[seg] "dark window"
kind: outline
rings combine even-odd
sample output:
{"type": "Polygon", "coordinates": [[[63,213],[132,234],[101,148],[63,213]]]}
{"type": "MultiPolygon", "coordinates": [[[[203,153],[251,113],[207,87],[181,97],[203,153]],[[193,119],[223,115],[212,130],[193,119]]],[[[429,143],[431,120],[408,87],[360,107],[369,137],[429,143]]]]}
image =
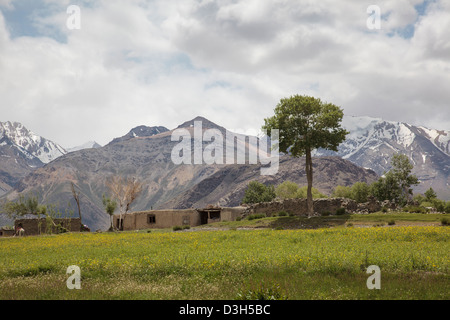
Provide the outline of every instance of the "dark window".
{"type": "Polygon", "coordinates": [[[148,224],[152,224],[156,223],[156,218],[154,214],[148,214],[147,218],[147,222],[148,224]]]}
{"type": "Polygon", "coordinates": [[[210,214],[210,219],[217,220],[215,219],[220,219],[220,211],[210,211],[209,216],[210,214]]]}

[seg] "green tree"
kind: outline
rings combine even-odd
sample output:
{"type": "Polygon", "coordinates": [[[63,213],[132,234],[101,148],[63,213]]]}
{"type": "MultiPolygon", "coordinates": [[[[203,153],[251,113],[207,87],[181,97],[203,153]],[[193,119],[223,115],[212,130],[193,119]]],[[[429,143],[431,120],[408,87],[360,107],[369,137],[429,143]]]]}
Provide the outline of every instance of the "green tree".
{"type": "Polygon", "coordinates": [[[389,171],[384,176],[379,178],[378,181],[374,182],[370,187],[370,194],[380,201],[388,200],[393,201],[397,201],[400,196],[400,189],[396,179],[393,173],[389,171]]]}
{"type": "MultiPolygon", "coordinates": [[[[295,183],[291,181],[285,181],[277,186],[275,189],[275,193],[278,198],[284,199],[307,198],[307,186],[300,187],[295,183]]],[[[320,192],[320,191],[313,187],[312,192],[313,199],[322,198],[326,198],[328,197],[320,192]]]]}
{"type": "Polygon", "coordinates": [[[22,217],[26,215],[33,215],[37,217],[38,221],[38,226],[39,234],[41,231],[41,216],[47,217],[49,216],[48,209],[48,205],[40,205],[39,202],[38,197],[34,195],[29,195],[25,197],[24,195],[20,195],[16,201],[10,201],[8,200],[3,203],[1,207],[1,212],[6,214],[10,219],[16,219],[22,217]]]}
{"type": "Polygon", "coordinates": [[[351,199],[352,199],[359,203],[367,202],[370,190],[370,187],[364,182],[356,182],[351,188],[351,199]]]}
{"type": "Polygon", "coordinates": [[[114,231],[113,220],[114,211],[116,210],[117,206],[117,202],[114,200],[110,198],[103,195],[102,200],[105,211],[109,214],[110,218],[110,222],[111,224],[109,230],[110,231],[114,231]]]}
{"type": "Polygon", "coordinates": [[[412,170],[414,167],[407,156],[403,154],[394,154],[391,160],[392,167],[391,171],[398,185],[399,193],[398,202],[402,204],[406,204],[411,198],[413,193],[411,186],[419,184],[419,180],[416,176],[411,174],[412,170]]]}
{"type": "Polygon", "coordinates": [[[352,189],[350,186],[346,186],[338,185],[339,186],[335,187],[332,193],[332,197],[341,198],[347,198],[352,199],[352,189]]]}
{"type": "Polygon", "coordinates": [[[397,202],[402,205],[406,204],[413,194],[411,186],[419,184],[418,178],[414,175],[411,174],[413,166],[406,155],[402,154],[394,154],[391,160],[391,164],[392,168],[382,177],[371,185],[370,193],[380,201],[388,200],[397,202]]]}
{"type": "Polygon", "coordinates": [[[295,157],[305,156],[305,161],[307,180],[307,195],[308,215],[313,215],[313,198],[312,194],[313,178],[313,167],[311,153],[314,149],[321,148],[336,151],[340,143],[344,141],[348,132],[340,126],[343,116],[343,112],[341,108],[330,103],[326,103],[317,98],[306,96],[295,95],[288,98],[281,99],[274,110],[274,116],[264,119],[265,123],[263,127],[271,137],[271,130],[275,129],[279,129],[279,150],[284,153],[289,153],[295,157]]]}
{"type": "Polygon", "coordinates": [[[289,199],[296,198],[298,194],[299,186],[295,183],[291,181],[287,180],[280,184],[275,188],[275,193],[278,198],[283,199],[289,199]]]}
{"type": "Polygon", "coordinates": [[[417,194],[413,196],[413,201],[416,201],[420,206],[421,204],[421,203],[426,201],[426,198],[421,194],[417,194]]]}
{"type": "MultiPolygon", "coordinates": [[[[313,187],[312,187],[311,191],[313,199],[324,198],[329,198],[324,194],[323,194],[317,189],[313,187]]],[[[307,186],[304,186],[299,188],[297,193],[296,198],[307,198],[307,186]]]]}
{"type": "Polygon", "coordinates": [[[426,201],[432,202],[433,200],[437,198],[437,195],[433,189],[433,188],[430,187],[424,194],[426,198],[426,201]]]}
{"type": "Polygon", "coordinates": [[[274,185],[267,186],[257,181],[251,181],[248,186],[245,192],[244,198],[242,199],[242,203],[248,203],[246,204],[254,203],[267,202],[271,201],[276,197],[274,185]]]}
{"type": "Polygon", "coordinates": [[[14,219],[26,215],[26,214],[35,215],[39,217],[46,214],[47,209],[45,205],[39,205],[39,202],[37,196],[26,196],[20,195],[16,201],[5,201],[2,206],[2,210],[8,217],[14,219]]]}
{"type": "Polygon", "coordinates": [[[445,212],[445,208],[446,204],[445,201],[441,200],[436,198],[432,199],[432,204],[435,209],[439,212],[445,212]]]}
{"type": "Polygon", "coordinates": [[[450,201],[447,201],[445,205],[444,212],[446,213],[450,213],[450,201]]]}

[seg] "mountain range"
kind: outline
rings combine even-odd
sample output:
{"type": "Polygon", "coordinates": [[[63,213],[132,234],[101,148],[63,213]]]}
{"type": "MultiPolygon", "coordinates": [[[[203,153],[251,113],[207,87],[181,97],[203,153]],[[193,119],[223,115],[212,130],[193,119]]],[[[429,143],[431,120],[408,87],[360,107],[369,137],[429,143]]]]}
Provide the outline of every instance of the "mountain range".
{"type": "Polygon", "coordinates": [[[101,147],[97,142],[91,141],[79,146],[69,148],[65,148],[54,142],[36,134],[18,122],[6,121],[8,122],[0,122],[0,196],[8,191],[18,182],[27,175],[36,169],[42,167],[46,164],[67,153],[84,149],[101,147]]]}
{"type": "MultiPolygon", "coordinates": [[[[227,165],[223,164],[199,165],[190,164],[174,165],[170,154],[177,143],[170,138],[174,130],[183,128],[192,133],[195,121],[202,121],[203,130],[216,128],[225,135],[226,129],[202,117],[197,117],[180,125],[172,130],[160,126],[154,127],[141,126],[132,129],[126,135],[114,139],[103,147],[90,144],[80,150],[68,152],[63,148],[27,130],[21,124],[6,122],[0,128],[0,188],[10,200],[16,198],[21,194],[38,193],[43,202],[57,204],[63,213],[68,207],[75,211],[75,205],[70,188],[72,181],[81,193],[83,221],[95,230],[108,228],[109,220],[102,207],[102,194],[107,193],[106,180],[110,175],[130,175],[139,178],[145,187],[132,209],[137,210],[164,208],[181,208],[200,207],[208,205],[234,206],[239,204],[249,180],[258,180],[267,184],[277,184],[288,179],[304,186],[306,182],[303,159],[281,156],[278,174],[271,176],[261,176],[259,164],[227,165]]],[[[390,158],[395,151],[407,154],[415,165],[414,172],[422,182],[418,188],[420,193],[432,186],[441,198],[449,199],[450,133],[407,124],[366,117],[353,117],[345,116],[342,124],[351,132],[337,153],[321,150],[315,151],[314,168],[314,186],[327,195],[338,185],[350,185],[357,181],[372,182],[390,168],[390,158]]],[[[245,146],[251,148],[249,141],[244,141],[245,146]]],[[[204,142],[203,147],[211,143],[204,142]]]]}
{"type": "Polygon", "coordinates": [[[55,159],[65,154],[66,150],[57,144],[38,135],[24,127],[21,123],[8,121],[0,123],[0,195],[7,191],[28,174],[36,169],[41,167],[55,159]]]}
{"type": "Polygon", "coordinates": [[[439,198],[450,200],[450,131],[430,129],[401,122],[388,121],[377,118],[344,116],[342,124],[350,133],[339,147],[337,152],[325,150],[316,150],[314,156],[338,156],[348,160],[360,166],[374,170],[380,176],[391,169],[390,160],[395,152],[407,155],[414,166],[413,173],[420,179],[420,184],[414,188],[415,192],[422,193],[431,187],[435,190],[439,198]]]}

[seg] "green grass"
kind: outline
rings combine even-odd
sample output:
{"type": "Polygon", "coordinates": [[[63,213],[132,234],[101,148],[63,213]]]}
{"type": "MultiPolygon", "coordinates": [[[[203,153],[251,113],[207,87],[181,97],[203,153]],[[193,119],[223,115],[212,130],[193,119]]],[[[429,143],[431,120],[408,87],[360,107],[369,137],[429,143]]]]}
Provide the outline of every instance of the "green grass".
{"type": "MultiPolygon", "coordinates": [[[[450,285],[449,276],[450,228],[442,226],[406,227],[397,226],[377,228],[325,228],[302,230],[281,230],[265,229],[243,230],[187,231],[155,230],[151,232],[91,233],[72,233],[48,236],[0,239],[0,299],[233,299],[249,295],[255,292],[272,292],[289,299],[449,299],[450,285]],[[69,290],[66,286],[66,268],[71,265],[77,265],[81,268],[82,290],[69,290]],[[366,286],[366,267],[373,264],[381,268],[381,290],[369,290],[366,286]]],[[[253,223],[290,219],[295,217],[252,219],[253,223]]]]}
{"type": "Polygon", "coordinates": [[[349,222],[356,226],[361,225],[370,225],[382,223],[386,224],[393,220],[400,224],[403,222],[410,225],[421,224],[432,224],[439,225],[442,217],[447,215],[437,214],[423,214],[399,212],[386,213],[378,212],[370,214],[350,214],[340,215],[320,216],[308,218],[303,216],[294,216],[268,217],[257,219],[249,219],[245,218],[240,221],[232,221],[218,222],[202,226],[201,228],[246,228],[274,228],[293,229],[318,228],[344,226],[349,222]]]}

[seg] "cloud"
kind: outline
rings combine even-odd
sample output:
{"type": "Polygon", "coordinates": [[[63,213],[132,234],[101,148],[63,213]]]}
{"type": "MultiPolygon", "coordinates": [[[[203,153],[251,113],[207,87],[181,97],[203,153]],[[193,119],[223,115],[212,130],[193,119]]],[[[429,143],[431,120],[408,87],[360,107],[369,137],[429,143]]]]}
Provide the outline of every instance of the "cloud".
{"type": "Polygon", "coordinates": [[[11,35],[9,27],[12,17],[7,13],[15,8],[15,1],[0,1],[0,64],[0,88],[2,121],[13,120],[22,122],[32,130],[67,147],[94,140],[103,144],[139,125],[163,125],[171,128],[198,115],[202,115],[224,126],[245,131],[261,128],[264,117],[272,115],[274,107],[281,98],[294,94],[309,94],[340,105],[347,114],[374,116],[444,129],[450,129],[448,113],[450,74],[450,37],[449,30],[450,13],[448,1],[379,1],[382,17],[381,30],[368,30],[366,26],[368,1],[319,1],[227,1],[162,1],[61,1],[45,0],[39,4],[45,8],[29,16],[35,29],[31,36],[11,35]],[[78,4],[81,9],[81,30],[69,30],[66,26],[68,4],[78,4]],[[427,7],[419,13],[418,6],[427,7]],[[412,31],[405,36],[405,28],[412,31]]]}

